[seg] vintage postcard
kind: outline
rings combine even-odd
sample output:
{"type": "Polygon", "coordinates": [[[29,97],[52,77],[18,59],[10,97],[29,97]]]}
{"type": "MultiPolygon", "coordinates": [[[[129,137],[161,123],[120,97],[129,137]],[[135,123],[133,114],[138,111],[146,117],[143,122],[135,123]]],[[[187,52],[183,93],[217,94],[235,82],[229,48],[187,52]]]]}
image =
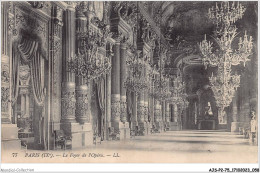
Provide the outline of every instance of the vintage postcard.
{"type": "MultiPolygon", "coordinates": [[[[1,138],[1,163],[187,163],[258,163],[258,46],[258,1],[217,2],[209,1],[1,1],[1,138]]],[[[249,170],[254,172],[260,170],[256,167],[249,170]]],[[[239,171],[234,168],[228,171],[239,171]]]]}

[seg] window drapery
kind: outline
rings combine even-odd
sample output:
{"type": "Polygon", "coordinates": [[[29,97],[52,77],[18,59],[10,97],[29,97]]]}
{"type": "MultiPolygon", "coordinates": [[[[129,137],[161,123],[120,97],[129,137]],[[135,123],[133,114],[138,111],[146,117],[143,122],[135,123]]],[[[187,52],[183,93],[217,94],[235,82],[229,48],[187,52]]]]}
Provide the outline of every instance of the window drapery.
{"type": "Polygon", "coordinates": [[[34,98],[36,102],[39,106],[43,106],[44,100],[44,60],[41,55],[38,48],[39,44],[38,42],[31,40],[23,39],[23,40],[18,46],[19,52],[20,50],[21,57],[25,63],[26,62],[29,63],[30,66],[31,80],[33,90],[34,98]]]}
{"type": "Polygon", "coordinates": [[[46,134],[46,130],[48,125],[47,121],[48,121],[45,117],[45,108],[44,103],[45,99],[44,82],[44,59],[41,54],[38,41],[34,40],[26,39],[22,39],[20,43],[19,45],[18,43],[18,49],[20,53],[20,57],[23,61],[24,62],[29,64],[30,68],[31,82],[34,99],[36,103],[41,111],[41,115],[39,115],[39,128],[40,142],[41,144],[43,140],[43,146],[46,150],[46,134]]]}
{"type": "Polygon", "coordinates": [[[19,77],[20,63],[19,65],[20,60],[20,56],[19,52],[15,48],[15,46],[13,46],[12,51],[12,107],[16,102],[18,97],[19,89],[19,77]]]}

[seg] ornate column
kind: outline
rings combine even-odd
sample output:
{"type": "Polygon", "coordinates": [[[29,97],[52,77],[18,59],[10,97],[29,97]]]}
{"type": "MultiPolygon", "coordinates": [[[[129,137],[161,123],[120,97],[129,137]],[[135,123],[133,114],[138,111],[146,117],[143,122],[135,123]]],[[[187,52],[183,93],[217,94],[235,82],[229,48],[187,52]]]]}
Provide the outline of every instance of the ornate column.
{"type": "Polygon", "coordinates": [[[152,96],[150,96],[149,101],[149,112],[150,120],[150,124],[153,124],[154,122],[154,108],[155,110],[154,105],[154,97],[152,96]]]}
{"type": "Polygon", "coordinates": [[[10,124],[11,122],[11,101],[10,103],[11,97],[11,80],[12,82],[11,73],[11,66],[12,62],[11,58],[12,52],[12,34],[14,23],[14,16],[12,13],[12,2],[2,2],[1,5],[2,14],[1,16],[2,20],[1,21],[2,27],[2,31],[1,35],[2,35],[1,39],[2,43],[1,44],[2,48],[1,57],[1,123],[4,124],[10,124]]]}
{"type": "Polygon", "coordinates": [[[155,112],[154,116],[155,124],[156,128],[160,131],[158,132],[161,132],[161,119],[162,113],[161,115],[162,108],[159,101],[157,100],[156,99],[155,112]]]}
{"type": "Polygon", "coordinates": [[[169,103],[166,103],[166,113],[165,117],[166,115],[165,119],[168,124],[170,121],[170,107],[169,103]]]}
{"type": "MultiPolygon", "coordinates": [[[[76,80],[75,78],[76,84],[76,120],[81,124],[88,123],[90,122],[90,118],[88,110],[88,88],[87,81],[81,76],[76,76],[76,80]]],[[[80,50],[84,50],[84,46],[86,45],[84,36],[82,38],[83,33],[87,32],[87,19],[85,15],[83,13],[86,9],[84,2],[77,7],[76,18],[76,22],[77,44],[77,48],[80,52],[80,50]]]]}
{"type": "Polygon", "coordinates": [[[162,122],[164,125],[165,121],[165,116],[166,112],[165,107],[165,101],[162,101],[162,122]]]}
{"type": "MultiPolygon", "coordinates": [[[[12,120],[12,92],[11,93],[12,87],[12,82],[11,84],[12,78],[12,43],[14,24],[13,6],[13,2],[9,2],[1,2],[1,13],[2,11],[1,20],[2,27],[1,30],[1,48],[2,46],[1,53],[1,148],[3,153],[10,150],[20,150],[21,146],[21,142],[18,138],[18,129],[16,124],[11,124],[12,120]]],[[[14,113],[13,116],[15,119],[14,113]]]]}
{"type": "Polygon", "coordinates": [[[62,50],[62,46],[63,16],[63,10],[61,7],[57,6],[53,6],[52,9],[52,19],[51,23],[52,27],[51,33],[50,44],[51,48],[50,49],[50,58],[51,66],[50,64],[51,77],[50,84],[51,88],[50,101],[50,106],[51,113],[50,120],[54,125],[52,130],[54,130],[59,129],[59,125],[61,118],[61,93],[62,89],[60,83],[61,85],[62,79],[62,56],[63,58],[62,50]]]}
{"type": "Polygon", "coordinates": [[[138,124],[141,123],[145,122],[144,121],[144,93],[139,93],[138,100],[138,112],[137,110],[138,116],[138,124]]]}
{"type": "Polygon", "coordinates": [[[160,112],[159,114],[160,110],[159,111],[160,108],[157,100],[155,100],[155,104],[154,111],[155,112],[154,115],[154,122],[159,122],[159,116],[160,112]]]}
{"type": "Polygon", "coordinates": [[[63,70],[62,91],[62,117],[61,122],[67,123],[72,122],[76,122],[75,117],[75,109],[76,105],[75,92],[75,77],[74,73],[70,72],[69,73],[68,65],[68,61],[69,61],[75,57],[75,8],[73,4],[69,4],[68,8],[65,10],[64,19],[64,24],[65,30],[63,42],[64,47],[63,58],[63,70]]]}
{"type": "Polygon", "coordinates": [[[173,104],[173,114],[174,118],[173,119],[174,121],[172,122],[178,122],[178,105],[177,104],[173,104]]]}
{"type": "Polygon", "coordinates": [[[149,98],[148,93],[146,90],[144,93],[144,120],[147,124],[148,122],[148,110],[149,112],[148,104],[149,98]]]}
{"type": "Polygon", "coordinates": [[[149,110],[149,106],[148,102],[149,104],[149,99],[148,92],[146,91],[144,91],[144,121],[145,121],[144,123],[145,135],[151,134],[150,133],[149,123],[148,118],[149,110]]]}
{"type": "Polygon", "coordinates": [[[114,128],[116,123],[117,125],[120,121],[120,111],[121,113],[120,106],[120,42],[117,38],[114,48],[114,57],[113,55],[112,60],[111,79],[111,122],[113,124],[114,128]]]}
{"type": "Polygon", "coordinates": [[[145,122],[144,113],[145,109],[144,100],[144,94],[142,91],[139,95],[138,100],[138,108],[137,115],[138,113],[137,117],[138,115],[138,124],[140,135],[145,135],[145,122]]]}
{"type": "Polygon", "coordinates": [[[127,120],[127,112],[126,95],[126,86],[125,88],[124,84],[126,80],[126,44],[125,42],[121,42],[120,57],[120,100],[121,116],[120,118],[122,122],[126,122],[127,120]]]}
{"type": "Polygon", "coordinates": [[[231,127],[229,126],[232,133],[233,132],[238,132],[239,129],[238,129],[241,124],[242,123],[238,122],[238,109],[237,105],[238,93],[235,93],[234,98],[233,96],[232,107],[232,117],[231,122],[229,121],[228,120],[227,125],[232,125],[231,126],[231,127]]]}
{"type": "Polygon", "coordinates": [[[138,124],[138,117],[137,119],[138,115],[138,96],[139,98],[138,94],[139,95],[136,91],[134,94],[133,103],[133,116],[132,121],[131,125],[132,123],[132,128],[134,128],[135,130],[135,128],[138,124]]]}

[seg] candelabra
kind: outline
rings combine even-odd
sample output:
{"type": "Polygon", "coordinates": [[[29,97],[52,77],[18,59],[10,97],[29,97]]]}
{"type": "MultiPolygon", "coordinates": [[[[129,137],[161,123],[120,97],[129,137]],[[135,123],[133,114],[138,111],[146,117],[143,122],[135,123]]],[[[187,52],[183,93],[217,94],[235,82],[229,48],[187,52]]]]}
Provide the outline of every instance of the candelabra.
{"type": "Polygon", "coordinates": [[[216,2],[216,7],[209,8],[208,15],[209,19],[216,25],[213,38],[214,38],[219,48],[213,48],[213,42],[208,41],[205,34],[205,38],[199,45],[200,50],[203,56],[202,61],[206,69],[209,66],[218,67],[218,71],[216,76],[209,77],[212,90],[218,107],[222,110],[230,104],[237,88],[239,87],[240,81],[240,75],[231,75],[231,66],[239,65],[242,61],[245,67],[245,63],[250,60],[249,57],[251,55],[253,46],[252,40],[252,36],[248,37],[246,30],[243,37],[240,37],[238,45],[238,49],[233,49],[232,46],[234,39],[237,35],[237,29],[234,24],[237,20],[241,19],[246,9],[242,4],[233,2],[231,6],[228,2],[224,2],[219,6],[216,2]]]}

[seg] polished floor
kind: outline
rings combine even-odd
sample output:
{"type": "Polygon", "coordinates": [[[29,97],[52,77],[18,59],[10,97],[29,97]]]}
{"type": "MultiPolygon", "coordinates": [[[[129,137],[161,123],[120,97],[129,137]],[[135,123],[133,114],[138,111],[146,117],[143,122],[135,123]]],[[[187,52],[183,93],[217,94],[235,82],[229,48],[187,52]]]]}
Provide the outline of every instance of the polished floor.
{"type": "Polygon", "coordinates": [[[123,141],[107,141],[93,148],[98,149],[112,151],[132,153],[132,156],[127,156],[130,157],[124,161],[135,161],[135,159],[142,162],[158,162],[181,163],[252,163],[257,162],[258,147],[249,143],[248,139],[244,139],[242,135],[236,135],[229,132],[221,131],[190,130],[188,131],[171,131],[153,134],[149,136],[137,136],[131,140],[123,141]]]}
{"type": "MultiPolygon", "coordinates": [[[[122,163],[258,163],[258,147],[249,143],[248,139],[244,139],[242,135],[237,135],[222,131],[185,130],[183,131],[171,131],[153,134],[148,136],[137,136],[134,138],[128,140],[116,141],[104,141],[101,143],[85,149],[81,149],[65,151],[61,150],[57,151],[52,151],[54,158],[42,158],[31,162],[62,162],[93,163],[97,162],[122,163]]],[[[26,151],[29,153],[34,151],[26,151]]],[[[26,159],[31,159],[27,157],[26,159]]]]}

